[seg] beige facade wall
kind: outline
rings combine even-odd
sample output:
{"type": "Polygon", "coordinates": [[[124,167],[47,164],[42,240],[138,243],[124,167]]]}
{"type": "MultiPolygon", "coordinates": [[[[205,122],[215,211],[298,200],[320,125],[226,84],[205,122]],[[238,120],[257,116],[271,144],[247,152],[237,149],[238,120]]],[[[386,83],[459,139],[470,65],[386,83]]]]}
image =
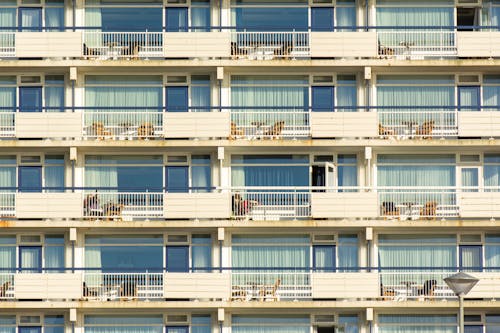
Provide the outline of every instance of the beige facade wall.
{"type": "Polygon", "coordinates": [[[21,218],[77,218],[82,216],[82,212],[83,200],[82,193],[24,193],[16,193],[16,217],[21,218]]]}
{"type": "Polygon", "coordinates": [[[82,295],[82,274],[78,273],[53,273],[49,274],[39,273],[23,273],[21,274],[16,274],[14,278],[14,294],[16,299],[41,299],[45,300],[50,299],[79,299],[82,295]]]}
{"type": "Polygon", "coordinates": [[[373,218],[377,217],[379,212],[377,194],[373,192],[361,192],[347,193],[343,192],[339,193],[333,192],[313,192],[311,195],[311,211],[313,218],[373,218]],[[356,209],[353,209],[353,203],[356,203],[356,209]]]}
{"type": "Polygon", "coordinates": [[[220,218],[227,219],[231,216],[230,209],[230,193],[226,192],[227,193],[166,193],[164,196],[164,218],[195,218],[220,218]]]}
{"type": "Polygon", "coordinates": [[[164,278],[164,298],[170,298],[219,299],[228,299],[230,295],[230,290],[231,286],[229,273],[165,273],[164,278]]]}
{"type": "Polygon", "coordinates": [[[230,32],[176,32],[172,33],[164,33],[164,56],[168,58],[193,58],[216,57],[230,57],[230,32]]]}
{"type": "Polygon", "coordinates": [[[376,32],[311,32],[310,37],[310,48],[312,57],[337,57],[341,58],[352,57],[359,57],[370,58],[377,57],[378,50],[377,47],[377,39],[376,32]]]}
{"type": "Polygon", "coordinates": [[[500,32],[494,31],[476,31],[472,32],[460,31],[457,34],[457,49],[459,57],[500,57],[500,32]]]}
{"type": "Polygon", "coordinates": [[[379,296],[380,290],[377,273],[312,273],[311,277],[312,287],[312,295],[314,299],[329,298],[375,298],[379,296]]]}
{"type": "Polygon", "coordinates": [[[313,138],[326,138],[339,137],[343,138],[362,137],[374,137],[378,136],[377,114],[374,112],[311,112],[311,130],[313,138]]]}
{"type": "Polygon", "coordinates": [[[207,138],[211,137],[220,138],[227,138],[230,133],[230,114],[225,112],[173,112],[171,113],[167,112],[163,114],[164,134],[166,138],[207,138]]]}
{"type": "Polygon", "coordinates": [[[496,137],[500,136],[500,113],[495,111],[484,111],[480,112],[458,112],[458,130],[459,136],[464,137],[496,137]]]}
{"type": "Polygon", "coordinates": [[[82,36],[82,32],[18,32],[15,37],[16,49],[16,57],[39,57],[43,58],[62,57],[81,57],[83,49],[82,36]]]}
{"type": "Polygon", "coordinates": [[[56,113],[48,112],[21,112],[15,114],[15,121],[16,137],[21,138],[82,138],[82,116],[80,113],[60,112],[56,113]]]}

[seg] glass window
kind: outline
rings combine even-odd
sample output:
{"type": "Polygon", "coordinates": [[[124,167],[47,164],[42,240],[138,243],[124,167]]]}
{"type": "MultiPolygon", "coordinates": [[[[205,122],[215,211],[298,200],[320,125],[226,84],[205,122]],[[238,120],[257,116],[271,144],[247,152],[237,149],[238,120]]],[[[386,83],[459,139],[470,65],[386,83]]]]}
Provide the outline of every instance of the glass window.
{"type": "Polygon", "coordinates": [[[189,246],[166,246],[166,268],[168,272],[189,272],[189,246]]]}
{"type": "Polygon", "coordinates": [[[20,112],[42,112],[42,87],[20,87],[19,90],[20,106],[20,112]]]}
{"type": "Polygon", "coordinates": [[[165,186],[167,191],[173,193],[187,193],[189,190],[188,166],[166,166],[166,184],[165,186]]]}
{"type": "Polygon", "coordinates": [[[87,236],[85,250],[85,268],[101,269],[105,272],[142,272],[146,271],[153,272],[161,272],[163,265],[163,242],[161,236],[137,235],[139,236],[87,236]]]}
{"type": "Polygon", "coordinates": [[[261,7],[241,7],[233,8],[232,12],[237,30],[241,31],[245,30],[248,31],[307,31],[308,27],[308,8],[304,6],[303,8],[280,6],[282,7],[276,7],[265,6],[261,7]]]}
{"type": "Polygon", "coordinates": [[[300,333],[310,333],[310,319],[309,315],[281,315],[232,315],[231,320],[232,320],[231,327],[232,332],[235,333],[259,332],[277,332],[300,333]]]}
{"type": "Polygon", "coordinates": [[[335,247],[334,245],[313,245],[313,267],[316,272],[334,272],[336,267],[335,258],[336,258],[335,247]]]}
{"type": "Polygon", "coordinates": [[[19,170],[19,191],[26,192],[42,192],[42,166],[20,166],[18,170],[19,170]]]}
{"type": "Polygon", "coordinates": [[[107,332],[111,326],[114,333],[135,333],[139,332],[144,333],[163,333],[164,330],[163,325],[163,315],[149,315],[121,314],[119,315],[85,315],[84,319],[85,333],[100,333],[107,332]]]}
{"type": "MultiPolygon", "coordinates": [[[[166,7],[166,32],[188,32],[188,7],[166,7]]],[[[199,17],[198,15],[197,19],[203,19],[203,16],[199,17]]]]}
{"type": "Polygon", "coordinates": [[[311,10],[311,31],[333,31],[334,22],[333,21],[333,7],[312,7],[311,10]]]}
{"type": "Polygon", "coordinates": [[[192,179],[192,183],[193,191],[198,192],[211,192],[211,162],[210,155],[192,155],[191,160],[192,165],[191,167],[192,179]]]}
{"type": "Polygon", "coordinates": [[[170,86],[166,88],[166,106],[167,112],[188,112],[188,87],[184,86],[174,87],[170,86]]]}
{"type": "Polygon", "coordinates": [[[324,86],[312,86],[312,111],[317,111],[330,112],[334,111],[334,89],[332,85],[332,87],[324,86]]]}

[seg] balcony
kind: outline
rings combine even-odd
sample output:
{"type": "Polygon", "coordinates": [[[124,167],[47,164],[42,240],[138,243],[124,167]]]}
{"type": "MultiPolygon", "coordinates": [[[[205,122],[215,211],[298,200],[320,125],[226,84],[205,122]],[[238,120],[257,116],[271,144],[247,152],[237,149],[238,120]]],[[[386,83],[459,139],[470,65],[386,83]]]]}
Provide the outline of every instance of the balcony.
{"type": "Polygon", "coordinates": [[[310,111],[291,107],[276,108],[272,107],[232,107],[230,111],[231,119],[231,125],[230,139],[246,139],[250,140],[261,139],[290,139],[307,138],[311,136],[310,111]]]}
{"type": "MultiPolygon", "coordinates": [[[[220,272],[146,272],[136,273],[130,272],[108,273],[77,270],[73,273],[0,273],[0,301],[13,300],[54,300],[67,299],[91,301],[109,301],[132,300],[138,301],[191,300],[220,300],[240,302],[296,301],[354,299],[390,301],[416,301],[452,299],[456,297],[442,279],[455,273],[458,269],[428,268],[409,268],[385,268],[354,268],[346,270],[334,269],[325,270],[272,268],[260,269],[224,269],[220,272]]],[[[500,284],[496,273],[489,269],[479,268],[470,273],[479,279],[479,283],[466,297],[477,299],[494,299],[499,297],[500,284]]]]}
{"type": "Polygon", "coordinates": [[[443,29],[440,27],[416,27],[412,28],[398,27],[391,28],[390,30],[385,28],[377,28],[377,39],[379,42],[379,56],[391,59],[404,60],[420,60],[432,58],[442,59],[443,58],[456,58],[458,55],[456,42],[457,38],[455,28],[443,29]]]}

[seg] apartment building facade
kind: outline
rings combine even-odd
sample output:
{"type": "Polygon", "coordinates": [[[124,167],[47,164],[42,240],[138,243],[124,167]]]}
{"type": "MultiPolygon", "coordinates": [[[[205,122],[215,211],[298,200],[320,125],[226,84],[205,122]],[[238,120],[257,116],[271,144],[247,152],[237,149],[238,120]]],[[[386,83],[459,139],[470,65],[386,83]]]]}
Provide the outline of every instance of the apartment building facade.
{"type": "Polygon", "coordinates": [[[500,31],[500,3],[496,0],[265,0],[0,0],[0,273],[0,333],[313,333],[458,332],[458,301],[443,279],[461,270],[480,279],[465,300],[465,332],[500,333],[500,310],[496,301],[500,293],[500,150],[500,31]]]}

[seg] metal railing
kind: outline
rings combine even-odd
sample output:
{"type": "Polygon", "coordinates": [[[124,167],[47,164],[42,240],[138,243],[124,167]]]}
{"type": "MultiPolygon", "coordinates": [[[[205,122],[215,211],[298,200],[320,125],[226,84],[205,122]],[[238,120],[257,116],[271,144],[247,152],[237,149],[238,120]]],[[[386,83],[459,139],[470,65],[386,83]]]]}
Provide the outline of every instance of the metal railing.
{"type": "Polygon", "coordinates": [[[235,59],[264,60],[270,60],[280,58],[286,59],[307,58],[311,57],[310,48],[310,32],[250,32],[244,31],[242,32],[232,32],[231,41],[231,56],[235,59]]]}
{"type": "Polygon", "coordinates": [[[231,273],[232,282],[231,289],[231,300],[249,301],[253,300],[260,301],[301,300],[312,299],[311,272],[289,271],[284,270],[276,271],[268,270],[270,271],[253,271],[249,272],[237,271],[231,273]]]}
{"type": "Polygon", "coordinates": [[[411,271],[409,270],[405,272],[398,272],[394,271],[388,272],[380,272],[379,277],[382,299],[387,300],[394,300],[401,301],[415,299],[424,300],[422,299],[449,298],[455,298],[456,296],[452,290],[447,286],[443,279],[457,272],[455,271],[437,271],[433,270],[411,271]]]}
{"type": "Polygon", "coordinates": [[[122,192],[98,190],[100,191],[86,191],[84,195],[83,210],[84,217],[99,219],[103,218],[108,220],[113,219],[118,220],[136,218],[146,218],[163,217],[163,192],[122,192]]]}
{"type": "Polygon", "coordinates": [[[436,137],[454,137],[458,136],[458,111],[451,109],[444,109],[437,107],[435,109],[414,107],[398,109],[397,107],[393,107],[389,110],[384,107],[380,107],[377,111],[379,123],[378,129],[380,138],[385,138],[392,137],[401,139],[412,138],[430,139],[436,137]]]}
{"type": "Polygon", "coordinates": [[[102,139],[112,138],[123,139],[151,139],[159,137],[163,137],[163,113],[161,111],[151,111],[152,108],[137,108],[141,110],[131,111],[133,110],[125,111],[84,111],[83,115],[84,119],[83,136],[87,138],[102,139]]]}
{"type": "Polygon", "coordinates": [[[14,279],[15,273],[1,272],[0,273],[0,300],[14,299],[15,298],[14,287],[14,279]]]}
{"type": "Polygon", "coordinates": [[[377,30],[377,39],[379,43],[379,56],[392,57],[411,60],[418,60],[430,57],[444,58],[457,56],[456,33],[453,28],[438,30],[432,27],[413,30],[404,27],[387,30],[377,30]]]}
{"type": "Polygon", "coordinates": [[[110,300],[138,300],[161,299],[164,297],[164,278],[163,273],[106,273],[86,272],[84,274],[83,297],[88,300],[98,300],[103,301],[110,300]]]}
{"type": "Polygon", "coordinates": [[[0,57],[15,57],[16,55],[15,38],[15,32],[8,32],[0,31],[0,57]]]}
{"type": "Polygon", "coordinates": [[[379,198],[380,216],[386,218],[392,218],[404,220],[411,219],[411,220],[444,218],[451,217],[458,217],[460,212],[457,200],[457,187],[403,187],[377,187],[378,196],[379,198]]]}
{"type": "Polygon", "coordinates": [[[83,57],[92,59],[102,60],[133,59],[163,58],[163,32],[111,32],[89,31],[83,31],[83,57]]]}
{"type": "Polygon", "coordinates": [[[16,216],[16,194],[13,192],[9,193],[9,192],[5,193],[3,189],[0,195],[0,217],[12,217],[16,216]]]}
{"type": "Polygon", "coordinates": [[[258,110],[258,108],[240,108],[231,110],[231,131],[230,138],[234,139],[238,138],[253,139],[268,139],[291,138],[298,138],[309,137],[311,132],[310,123],[310,112],[307,110],[293,109],[285,107],[283,108],[274,108],[262,110],[258,110]]]}
{"type": "Polygon", "coordinates": [[[310,217],[311,213],[310,206],[310,187],[242,187],[240,188],[232,188],[232,212],[234,217],[241,218],[246,218],[254,220],[269,220],[292,219],[310,217]]]}

